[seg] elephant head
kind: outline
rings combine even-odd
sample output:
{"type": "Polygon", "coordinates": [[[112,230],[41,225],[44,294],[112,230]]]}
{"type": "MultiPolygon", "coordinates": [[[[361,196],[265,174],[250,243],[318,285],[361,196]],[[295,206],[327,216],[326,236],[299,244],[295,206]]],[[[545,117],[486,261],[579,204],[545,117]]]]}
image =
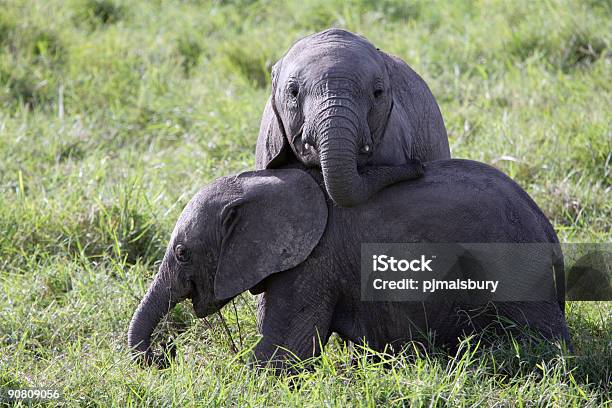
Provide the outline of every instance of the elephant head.
{"type": "Polygon", "coordinates": [[[272,92],[263,115],[257,149],[257,168],[274,168],[295,160],[310,166],[321,167],[327,191],[332,199],[341,206],[353,206],[366,200],[370,195],[392,183],[420,176],[419,164],[408,159],[430,160],[450,157],[445,129],[436,103],[424,82],[406,65],[379,50],[364,38],[344,30],[331,29],[307,37],[297,42],[272,68],[272,92]],[[404,166],[404,172],[377,172],[373,174],[364,174],[359,171],[366,164],[389,166],[404,166]],[[429,140],[429,133],[436,133],[437,140],[429,140]],[[431,125],[423,124],[431,120],[431,125]]]}
{"type": "Polygon", "coordinates": [[[150,346],[151,336],[159,321],[179,302],[190,297],[197,317],[204,317],[216,312],[234,297],[244,291],[251,290],[269,275],[293,268],[305,260],[319,242],[327,224],[327,205],[320,187],[307,173],[297,170],[270,171],[251,172],[219,179],[204,188],[188,203],[176,224],[159,270],[132,318],[128,333],[128,343],[131,349],[148,364],[154,363],[163,366],[167,360],[152,353],[150,346]]]}

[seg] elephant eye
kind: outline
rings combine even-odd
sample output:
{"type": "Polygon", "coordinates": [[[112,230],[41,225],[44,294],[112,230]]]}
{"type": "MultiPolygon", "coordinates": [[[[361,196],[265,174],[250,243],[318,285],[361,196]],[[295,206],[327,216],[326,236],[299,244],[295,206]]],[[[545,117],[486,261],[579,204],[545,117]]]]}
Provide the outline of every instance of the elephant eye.
{"type": "Polygon", "coordinates": [[[299,94],[299,85],[293,82],[288,85],[288,91],[292,98],[297,98],[299,94]]]}
{"type": "Polygon", "coordinates": [[[379,88],[374,90],[374,96],[376,99],[380,98],[383,94],[384,93],[383,89],[382,89],[379,88]]]}
{"type": "Polygon", "coordinates": [[[175,257],[178,261],[182,263],[186,263],[189,262],[190,258],[190,253],[187,247],[181,244],[179,244],[175,247],[174,251],[175,257]]]}

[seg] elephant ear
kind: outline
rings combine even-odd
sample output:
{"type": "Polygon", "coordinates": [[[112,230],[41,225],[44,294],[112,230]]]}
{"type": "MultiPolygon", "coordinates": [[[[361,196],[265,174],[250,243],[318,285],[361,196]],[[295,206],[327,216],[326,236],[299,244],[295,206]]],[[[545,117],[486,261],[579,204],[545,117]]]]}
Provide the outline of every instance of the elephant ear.
{"type": "Polygon", "coordinates": [[[276,106],[275,96],[277,87],[278,76],[282,62],[282,58],[273,66],[271,74],[272,82],[272,86],[271,95],[266,103],[260,126],[256,149],[256,169],[259,170],[278,167],[289,162],[289,156],[291,151],[282,121],[276,106]]]}
{"type": "Polygon", "coordinates": [[[291,269],[306,260],[319,241],[326,227],[327,221],[327,204],[321,189],[311,176],[303,171],[295,169],[284,169],[249,172],[237,176],[234,180],[241,192],[239,198],[226,205],[222,211],[222,244],[214,284],[215,298],[226,299],[252,288],[264,279],[272,274],[291,269]]]}
{"type": "Polygon", "coordinates": [[[414,129],[414,136],[422,140],[415,140],[416,145],[429,145],[428,154],[423,157],[418,157],[423,161],[428,161],[446,158],[450,158],[447,133],[439,107],[431,91],[424,80],[409,65],[399,58],[379,50],[385,63],[393,94],[394,109],[402,112],[403,119],[414,129]]]}
{"type": "Polygon", "coordinates": [[[384,61],[394,97],[404,108],[409,107],[413,103],[406,103],[417,99],[423,91],[424,87],[428,91],[427,86],[421,77],[407,64],[399,58],[381,51],[379,51],[384,61]]]}

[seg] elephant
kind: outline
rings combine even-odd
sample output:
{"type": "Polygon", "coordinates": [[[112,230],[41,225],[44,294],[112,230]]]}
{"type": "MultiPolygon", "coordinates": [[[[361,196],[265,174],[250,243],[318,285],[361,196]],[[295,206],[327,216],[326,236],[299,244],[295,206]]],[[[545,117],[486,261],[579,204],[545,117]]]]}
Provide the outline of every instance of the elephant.
{"type": "MultiPolygon", "coordinates": [[[[297,165],[278,169],[251,171],[218,179],[205,187],[188,203],[177,222],[158,272],[134,314],[128,330],[128,345],[142,361],[162,365],[166,359],[151,351],[151,334],[160,321],[180,300],[191,299],[196,316],[201,318],[216,312],[237,295],[248,290],[262,297],[258,309],[258,328],[263,337],[254,349],[254,361],[257,366],[267,364],[281,370],[295,358],[303,359],[319,354],[333,332],[348,342],[366,343],[380,352],[390,345],[397,348],[412,341],[427,342],[426,333],[434,333],[435,343],[452,350],[459,337],[484,330],[495,317],[481,313],[466,320],[461,318],[468,307],[456,302],[424,302],[362,301],[360,294],[360,249],[362,243],[409,242],[460,243],[551,243],[558,247],[558,239],[550,223],[530,197],[513,181],[497,169],[474,161],[453,159],[425,163],[424,177],[408,182],[397,183],[381,191],[365,203],[351,208],[336,207],[326,194],[320,170],[297,165]]],[[[569,334],[563,310],[555,299],[529,302],[522,301],[493,303],[496,314],[535,331],[543,339],[569,343],[569,334]]],[[[556,254],[555,269],[563,270],[562,255],[556,254]]],[[[525,274],[513,269],[517,281],[525,274]]]]}
{"type": "Polygon", "coordinates": [[[256,148],[256,170],[269,169],[300,161],[308,167],[321,167],[327,192],[337,205],[345,207],[357,205],[379,190],[398,181],[407,180],[421,176],[408,159],[427,161],[451,158],[446,130],[440,110],[432,93],[422,78],[400,59],[379,50],[363,37],[341,29],[334,28],[308,36],[296,42],[272,68],[272,90],[263,113],[256,148]],[[360,172],[366,164],[370,170],[366,173],[360,172]]]}

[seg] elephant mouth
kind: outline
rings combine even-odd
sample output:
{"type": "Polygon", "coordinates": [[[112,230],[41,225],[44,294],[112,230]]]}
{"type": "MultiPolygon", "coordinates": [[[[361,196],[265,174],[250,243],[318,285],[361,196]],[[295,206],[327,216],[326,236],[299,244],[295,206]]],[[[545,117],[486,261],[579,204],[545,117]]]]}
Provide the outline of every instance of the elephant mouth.
{"type": "Polygon", "coordinates": [[[221,301],[205,302],[199,297],[196,296],[192,298],[192,304],[196,317],[200,318],[204,318],[219,311],[226,304],[231,300],[229,299],[221,301]]]}
{"type": "Polygon", "coordinates": [[[373,154],[372,150],[371,150],[367,152],[362,152],[361,150],[357,156],[357,164],[358,168],[359,168],[366,165],[370,160],[373,154]]]}
{"type": "Polygon", "coordinates": [[[320,165],[320,160],[319,155],[318,148],[315,142],[311,141],[305,141],[303,135],[303,125],[298,132],[292,137],[293,144],[291,145],[295,146],[295,151],[299,156],[303,164],[304,164],[308,167],[314,167],[320,165]]]}

